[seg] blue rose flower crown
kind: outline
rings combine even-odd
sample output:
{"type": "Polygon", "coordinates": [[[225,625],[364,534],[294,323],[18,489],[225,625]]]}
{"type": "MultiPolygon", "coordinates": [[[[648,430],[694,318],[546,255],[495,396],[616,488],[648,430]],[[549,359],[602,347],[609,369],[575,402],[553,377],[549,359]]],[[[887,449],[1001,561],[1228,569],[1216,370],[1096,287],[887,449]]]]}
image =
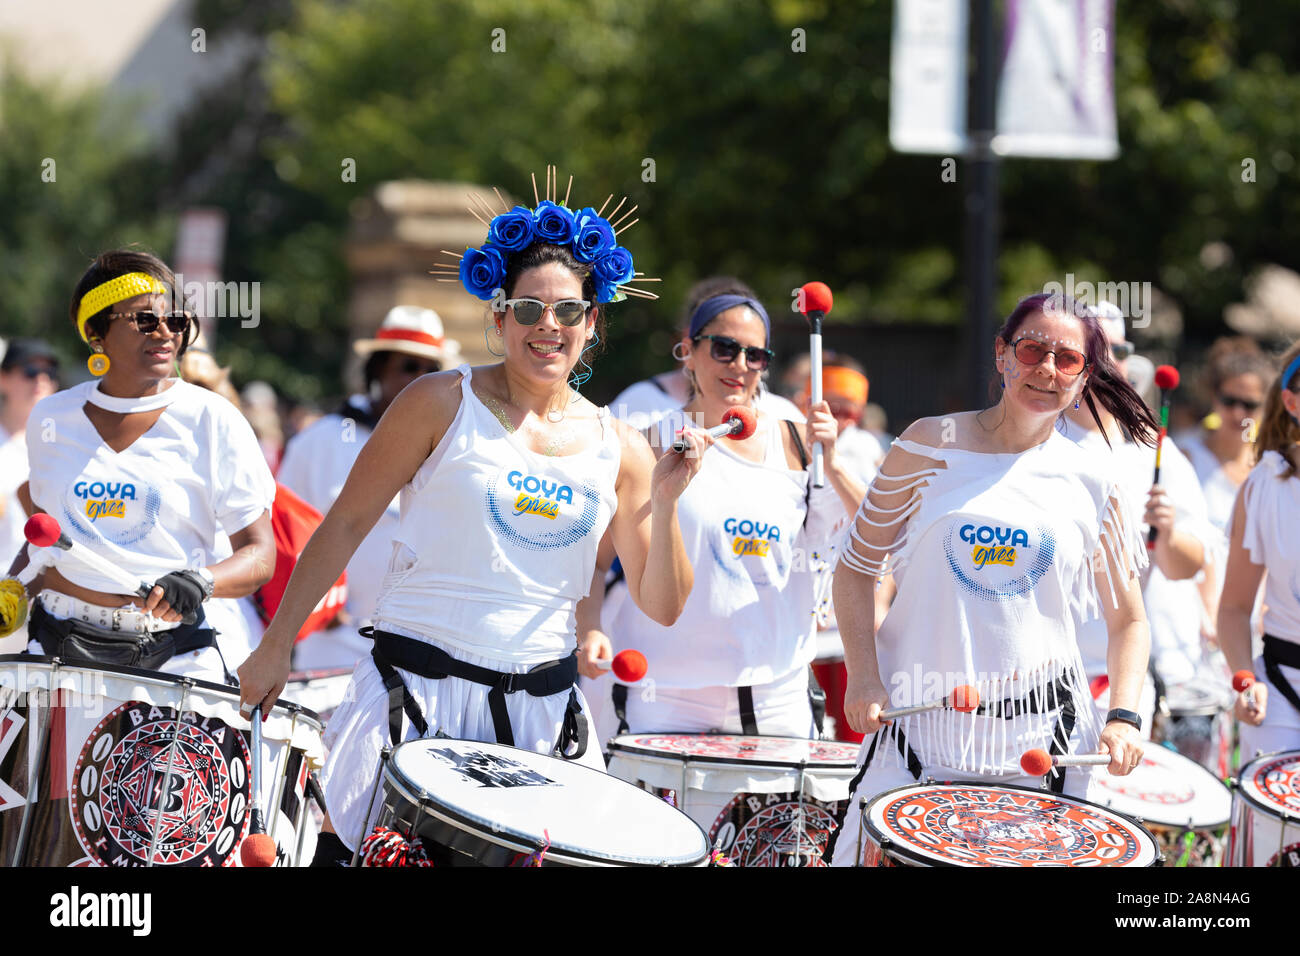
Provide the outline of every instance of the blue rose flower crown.
{"type": "Polygon", "coordinates": [[[612,193],[599,210],[587,206],[573,213],[567,205],[573,179],[570,175],[564,200],[558,201],[558,179],[555,166],[546,167],[546,199],[539,199],[535,175],[531,176],[536,207],[518,205],[510,209],[498,190],[493,190],[505,211],[498,213],[477,195],[470,194],[470,213],[488,228],[487,240],[479,247],[469,247],[463,255],[443,249],[444,253],[459,259],[459,263],[437,263],[432,272],[441,282],[460,282],[470,294],[488,302],[496,297],[504,281],[509,256],[539,242],[568,247],[577,261],[589,265],[596,285],[596,303],[619,302],[630,296],[657,300],[657,294],[636,287],[635,282],[659,282],[634,271],[633,255],[617,242],[617,236],[640,220],[630,218],[638,207],[634,205],[618,217],[627,197],[622,198],[606,219],[602,214],[613,198],[612,193]]]}

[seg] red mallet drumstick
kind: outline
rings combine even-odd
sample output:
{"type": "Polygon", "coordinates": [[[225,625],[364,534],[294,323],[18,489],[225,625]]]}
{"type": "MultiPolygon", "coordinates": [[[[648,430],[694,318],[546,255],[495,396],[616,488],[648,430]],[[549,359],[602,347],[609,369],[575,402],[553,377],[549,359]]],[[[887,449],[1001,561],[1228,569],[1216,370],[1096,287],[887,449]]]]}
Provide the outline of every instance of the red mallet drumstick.
{"type": "MultiPolygon", "coordinates": [[[[722,424],[707,429],[707,434],[715,438],[724,437],[734,440],[743,440],[753,435],[757,425],[757,417],[754,410],[745,406],[737,406],[724,413],[722,417],[722,424]]],[[[672,446],[672,451],[679,453],[686,451],[689,442],[683,437],[675,440],[672,446]]]]}
{"type": "Polygon", "coordinates": [[[27,541],[38,547],[55,547],[74,555],[82,562],[91,566],[123,588],[123,593],[132,593],[145,598],[152,589],[152,585],[135,578],[128,572],[112,563],[87,547],[71,540],[62,532],[59,522],[51,515],[44,513],[34,514],[25,524],[24,533],[27,541]]]}
{"type": "Polygon", "coordinates": [[[1025,774],[1029,776],[1044,776],[1054,767],[1105,765],[1109,764],[1111,759],[1108,754],[1094,754],[1052,755],[1041,749],[1032,749],[1021,756],[1020,765],[1025,774]]]}
{"type": "MultiPolygon", "coordinates": [[[[1158,484],[1160,479],[1162,444],[1167,433],[1172,389],[1179,387],[1180,375],[1177,369],[1168,365],[1161,365],[1156,369],[1155,382],[1161,393],[1160,426],[1157,442],[1153,485],[1158,484]]],[[[1154,548],[1158,530],[1153,526],[1149,530],[1147,544],[1149,550],[1154,548]]]]}
{"type": "Polygon", "coordinates": [[[972,712],[977,709],[980,703],[979,691],[971,685],[960,685],[955,687],[950,695],[931,702],[886,710],[880,712],[879,719],[883,721],[938,709],[949,708],[963,713],[972,712]]]}
{"type": "Polygon", "coordinates": [[[272,867],[276,859],[276,846],[272,838],[266,834],[261,802],[262,720],[260,703],[250,717],[251,731],[250,779],[252,793],[249,832],[240,846],[240,858],[244,867],[272,867]]]}
{"type": "MultiPolygon", "coordinates": [[[[1254,673],[1248,670],[1239,670],[1232,677],[1232,688],[1239,693],[1245,692],[1257,682],[1254,673]]],[[[1253,712],[1258,712],[1258,705],[1253,694],[1246,696],[1248,708],[1253,712]]]]}
{"type": "MultiPolygon", "coordinates": [[[[814,281],[802,285],[800,299],[803,305],[802,311],[810,325],[810,404],[815,405],[823,400],[822,365],[822,338],[821,325],[823,317],[831,312],[833,301],[831,290],[824,282],[814,281]]],[[[824,450],[821,442],[816,442],[813,447],[812,480],[813,487],[824,487],[824,450]]]]}
{"type": "Polygon", "coordinates": [[[622,682],[632,684],[639,682],[646,674],[648,670],[648,664],[644,655],[640,651],[628,649],[620,652],[614,656],[612,660],[601,659],[596,661],[596,666],[602,669],[611,669],[614,675],[622,682]]]}

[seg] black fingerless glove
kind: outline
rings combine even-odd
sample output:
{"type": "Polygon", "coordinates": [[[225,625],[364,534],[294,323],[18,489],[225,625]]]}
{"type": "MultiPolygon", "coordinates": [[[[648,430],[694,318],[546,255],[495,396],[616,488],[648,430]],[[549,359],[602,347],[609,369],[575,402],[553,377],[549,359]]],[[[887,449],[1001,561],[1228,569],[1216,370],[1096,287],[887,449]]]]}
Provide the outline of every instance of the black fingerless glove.
{"type": "Polygon", "coordinates": [[[191,570],[181,570],[164,575],[157,580],[153,586],[163,588],[164,598],[173,610],[181,614],[185,624],[192,624],[196,619],[196,612],[203,602],[206,592],[203,580],[197,573],[191,570]]]}

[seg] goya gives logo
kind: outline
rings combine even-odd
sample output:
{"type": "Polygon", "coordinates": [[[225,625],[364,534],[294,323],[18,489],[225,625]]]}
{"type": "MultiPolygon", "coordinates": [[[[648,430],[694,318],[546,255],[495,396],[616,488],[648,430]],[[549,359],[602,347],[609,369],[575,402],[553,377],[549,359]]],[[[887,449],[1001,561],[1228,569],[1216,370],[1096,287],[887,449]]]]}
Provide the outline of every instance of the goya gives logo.
{"type": "Polygon", "coordinates": [[[132,483],[126,482],[78,481],[73,488],[74,495],[85,502],[85,514],[92,522],[102,517],[125,518],[125,500],[136,500],[136,489],[132,483]]]}
{"type": "Polygon", "coordinates": [[[1018,546],[1028,547],[1029,541],[1027,532],[1022,529],[996,526],[965,524],[959,530],[959,536],[962,541],[972,545],[972,562],[977,570],[989,564],[1003,565],[1009,567],[1015,567],[1018,546]]]}
{"type": "Polygon", "coordinates": [[[573,492],[570,486],[564,485],[531,475],[525,475],[516,470],[507,475],[507,483],[518,492],[513,506],[515,515],[527,514],[540,516],[553,520],[560,514],[560,503],[573,504],[573,492]]]}
{"type": "Polygon", "coordinates": [[[771,543],[780,541],[780,530],[778,526],[756,521],[729,518],[724,521],[723,531],[732,538],[731,550],[737,556],[753,555],[765,557],[769,554],[771,543]]]}

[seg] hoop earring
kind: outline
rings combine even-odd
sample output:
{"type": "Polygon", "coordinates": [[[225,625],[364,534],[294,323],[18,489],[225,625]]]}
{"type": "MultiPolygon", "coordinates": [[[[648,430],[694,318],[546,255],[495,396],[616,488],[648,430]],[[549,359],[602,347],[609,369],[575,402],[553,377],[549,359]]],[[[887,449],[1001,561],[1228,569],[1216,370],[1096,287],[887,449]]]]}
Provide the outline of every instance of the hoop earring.
{"type": "Polygon", "coordinates": [[[674,359],[680,362],[685,361],[688,353],[685,350],[685,343],[679,340],[670,351],[670,353],[674,359]]]}
{"type": "MultiPolygon", "coordinates": [[[[485,347],[488,353],[494,357],[505,357],[504,349],[500,354],[491,348],[487,325],[483,326],[483,332],[485,347]]],[[[498,323],[495,330],[498,337],[503,335],[501,327],[498,323]]]]}
{"type": "Polygon", "coordinates": [[[587,352],[598,345],[600,341],[599,335],[594,331],[588,345],[581,351],[578,364],[584,368],[585,372],[578,372],[576,368],[571,372],[570,381],[570,387],[576,392],[580,391],[580,387],[590,380],[594,371],[584,358],[587,352]]]}

